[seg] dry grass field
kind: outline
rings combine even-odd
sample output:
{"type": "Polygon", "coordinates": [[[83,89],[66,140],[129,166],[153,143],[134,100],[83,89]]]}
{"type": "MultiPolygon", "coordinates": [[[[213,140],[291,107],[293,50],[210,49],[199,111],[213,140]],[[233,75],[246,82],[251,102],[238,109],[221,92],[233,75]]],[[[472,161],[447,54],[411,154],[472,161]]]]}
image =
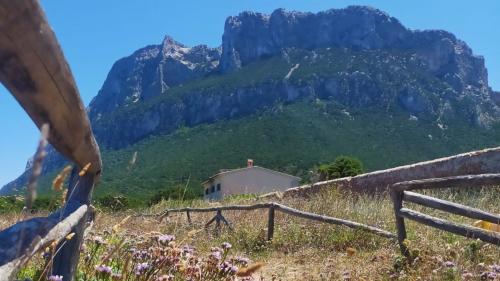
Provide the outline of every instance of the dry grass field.
{"type": "MultiPolygon", "coordinates": [[[[155,217],[137,216],[138,213],[157,213],[168,208],[189,206],[204,207],[220,204],[254,204],[257,199],[232,198],[219,203],[210,203],[199,200],[189,202],[165,201],[146,210],[118,212],[98,210],[96,219],[87,237],[86,246],[82,251],[79,280],[318,280],[500,280],[500,247],[465,238],[407,221],[408,245],[413,257],[407,258],[401,256],[397,242],[362,231],[295,218],[277,211],[274,241],[266,242],[267,210],[243,211],[227,211],[222,214],[235,226],[233,231],[223,226],[220,234],[212,227],[207,230],[203,226],[215,214],[211,213],[191,213],[192,224],[188,224],[185,213],[172,214],[161,222],[155,217]],[[141,250],[149,251],[148,257],[137,258],[141,250]],[[158,263],[159,256],[166,256],[168,262],[158,263]],[[244,271],[253,266],[257,269],[254,273],[244,271]],[[251,259],[247,264],[245,258],[251,259]]],[[[395,232],[392,204],[386,196],[379,198],[342,193],[332,190],[307,198],[281,199],[280,203],[302,210],[357,221],[395,232]]],[[[474,191],[442,191],[430,195],[500,214],[500,187],[474,191]]],[[[37,257],[20,273],[19,278],[44,279],[38,277],[43,269],[50,270],[50,264],[43,257],[37,257]]],[[[472,224],[471,220],[412,205],[413,209],[461,223],[472,224]]],[[[0,227],[4,227],[16,220],[16,215],[12,214],[0,220],[0,227]]],[[[51,249],[47,249],[45,255],[50,256],[51,249]]]]}

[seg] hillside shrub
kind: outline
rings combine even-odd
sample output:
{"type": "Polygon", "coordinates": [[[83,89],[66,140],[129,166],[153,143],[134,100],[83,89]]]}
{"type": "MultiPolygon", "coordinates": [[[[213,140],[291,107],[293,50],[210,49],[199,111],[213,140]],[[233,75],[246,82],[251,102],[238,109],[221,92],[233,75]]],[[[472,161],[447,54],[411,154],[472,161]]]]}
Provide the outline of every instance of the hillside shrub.
{"type": "Polygon", "coordinates": [[[319,175],[319,180],[329,180],[338,178],[355,176],[359,174],[363,173],[363,165],[361,161],[355,158],[347,156],[338,156],[332,163],[324,164],[320,165],[317,171],[319,175]]]}
{"type": "Polygon", "coordinates": [[[14,196],[1,196],[0,199],[0,212],[5,212],[18,211],[22,210],[22,209],[24,205],[24,201],[22,198],[14,196]]]}

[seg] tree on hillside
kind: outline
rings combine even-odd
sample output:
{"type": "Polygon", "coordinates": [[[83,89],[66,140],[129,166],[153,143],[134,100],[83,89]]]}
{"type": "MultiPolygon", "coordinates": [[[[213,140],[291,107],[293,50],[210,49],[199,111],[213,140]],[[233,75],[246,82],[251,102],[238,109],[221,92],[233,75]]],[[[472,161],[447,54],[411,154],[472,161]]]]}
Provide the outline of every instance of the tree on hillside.
{"type": "Polygon", "coordinates": [[[335,162],[320,165],[317,171],[319,175],[319,180],[329,180],[338,178],[354,176],[363,173],[363,165],[361,161],[355,158],[347,156],[339,156],[333,161],[335,162]]]}

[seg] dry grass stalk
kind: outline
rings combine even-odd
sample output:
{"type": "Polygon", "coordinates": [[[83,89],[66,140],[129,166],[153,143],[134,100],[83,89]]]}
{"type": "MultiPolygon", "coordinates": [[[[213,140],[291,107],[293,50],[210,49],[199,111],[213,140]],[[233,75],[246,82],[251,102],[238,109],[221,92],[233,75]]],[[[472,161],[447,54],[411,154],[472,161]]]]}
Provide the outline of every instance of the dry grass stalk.
{"type": "Polygon", "coordinates": [[[88,170],[91,166],[91,163],[86,164],[84,167],[83,167],[79,173],[79,176],[82,177],[86,174],[88,170]]]}
{"type": "Polygon", "coordinates": [[[52,183],[52,186],[55,191],[60,191],[63,189],[63,185],[67,177],[71,171],[72,167],[71,165],[68,165],[55,177],[52,183]]]}
{"type": "Polygon", "coordinates": [[[37,150],[34,157],[32,169],[32,173],[29,180],[27,188],[27,194],[25,204],[28,212],[32,209],[33,203],[36,198],[37,194],[36,189],[37,185],[37,181],[41,174],[43,165],[43,161],[46,155],[46,147],[48,143],[47,140],[49,133],[49,124],[43,124],[40,130],[41,134],[37,150]]]}
{"type": "Polygon", "coordinates": [[[239,269],[237,273],[235,274],[239,277],[247,277],[251,276],[259,270],[264,266],[264,263],[259,262],[251,265],[250,265],[247,267],[239,269]]]}

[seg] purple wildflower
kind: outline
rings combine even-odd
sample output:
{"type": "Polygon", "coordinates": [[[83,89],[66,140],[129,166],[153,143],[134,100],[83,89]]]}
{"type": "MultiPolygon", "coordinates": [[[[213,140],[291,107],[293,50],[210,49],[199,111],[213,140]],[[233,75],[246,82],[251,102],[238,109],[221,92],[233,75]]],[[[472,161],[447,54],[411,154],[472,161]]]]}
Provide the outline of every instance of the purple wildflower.
{"type": "Polygon", "coordinates": [[[170,242],[175,240],[175,236],[171,235],[162,235],[158,237],[158,240],[161,244],[166,245],[170,242]]]}
{"type": "Polygon", "coordinates": [[[473,278],[474,276],[472,273],[468,272],[464,272],[462,275],[462,279],[467,280],[473,278]]]}
{"type": "Polygon", "coordinates": [[[500,265],[496,264],[489,266],[492,271],[492,272],[499,273],[500,273],[500,265]]]}
{"type": "Polygon", "coordinates": [[[163,275],[159,277],[155,280],[158,281],[170,281],[174,280],[174,276],[172,275],[163,275]]]}
{"type": "Polygon", "coordinates": [[[230,243],[226,242],[224,242],[224,244],[223,242],[221,246],[224,250],[228,250],[232,248],[232,245],[230,243]]]}
{"type": "Polygon", "coordinates": [[[102,265],[97,265],[99,266],[95,266],[95,270],[99,273],[103,274],[104,275],[111,275],[112,273],[112,268],[110,266],[102,265]]]}
{"type": "Polygon", "coordinates": [[[122,274],[120,273],[112,273],[111,276],[112,280],[121,280],[122,278],[122,274]]]}
{"type": "Polygon", "coordinates": [[[487,272],[489,273],[485,276],[489,278],[487,279],[495,280],[496,277],[497,279],[498,274],[495,272],[487,272]]]}
{"type": "Polygon", "coordinates": [[[94,236],[96,237],[92,237],[94,238],[92,239],[94,243],[98,244],[96,245],[101,245],[106,244],[105,240],[100,236],[94,236]]]}
{"type": "Polygon", "coordinates": [[[244,266],[248,265],[250,261],[248,258],[240,256],[237,256],[234,261],[236,263],[240,264],[244,266]]]}
{"type": "Polygon", "coordinates": [[[448,268],[452,268],[456,266],[454,262],[450,261],[447,261],[443,263],[444,266],[448,268]]]}
{"type": "Polygon", "coordinates": [[[135,274],[139,276],[140,275],[144,274],[150,267],[148,263],[139,263],[138,265],[137,263],[135,270],[135,274]]]}
{"type": "Polygon", "coordinates": [[[63,276],[57,275],[52,275],[47,279],[50,281],[63,281],[63,276]]]}
{"type": "Polygon", "coordinates": [[[193,254],[194,252],[194,248],[188,245],[185,245],[182,249],[183,254],[193,254]]]}
{"type": "Polygon", "coordinates": [[[212,254],[211,252],[210,257],[216,260],[216,261],[220,261],[222,259],[222,255],[220,251],[212,251],[212,254]]]}

